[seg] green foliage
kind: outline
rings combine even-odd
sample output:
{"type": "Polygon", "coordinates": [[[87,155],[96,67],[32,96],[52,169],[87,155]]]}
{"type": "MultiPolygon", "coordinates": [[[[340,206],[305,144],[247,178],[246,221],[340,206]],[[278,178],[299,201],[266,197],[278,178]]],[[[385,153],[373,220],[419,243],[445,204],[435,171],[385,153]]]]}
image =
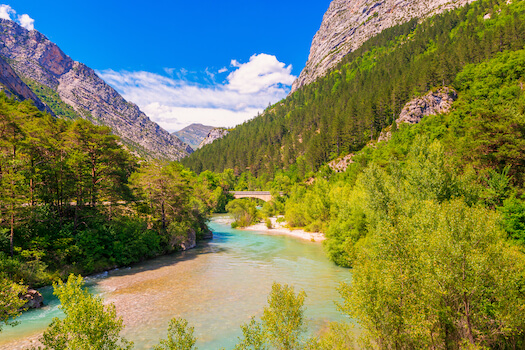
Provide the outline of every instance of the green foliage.
{"type": "Polygon", "coordinates": [[[420,201],[415,212],[402,211],[379,223],[369,236],[355,263],[352,284],[341,288],[345,301],[343,309],[358,321],[365,331],[372,348],[460,348],[468,344],[474,348],[518,348],[523,346],[525,338],[525,324],[522,314],[525,309],[525,298],[522,291],[525,275],[525,256],[506,243],[495,213],[481,207],[468,207],[461,199],[439,204],[433,201],[420,201]]]}
{"type": "Polygon", "coordinates": [[[250,199],[235,199],[226,205],[226,210],[233,216],[234,220],[231,227],[246,227],[251,225],[259,221],[260,217],[258,211],[256,207],[256,202],[250,199]]]}
{"type": "Polygon", "coordinates": [[[319,336],[311,338],[305,347],[308,350],[348,350],[357,348],[353,334],[353,329],[349,324],[332,322],[328,326],[327,328],[323,330],[319,336]]]}
{"type": "Polygon", "coordinates": [[[518,199],[513,196],[507,199],[503,202],[503,206],[498,208],[502,215],[502,224],[503,228],[507,233],[509,238],[519,244],[523,247],[525,247],[525,203],[521,200],[518,199]]]}
{"type": "Polygon", "coordinates": [[[82,288],[83,282],[82,277],[71,275],[65,284],[60,281],[54,285],[55,292],[61,303],[60,307],[66,315],[65,319],[54,318],[50,326],[44,333],[40,341],[44,345],[43,349],[63,350],[104,349],[131,349],[133,344],[119,335],[123,328],[122,319],[117,317],[115,308],[112,304],[105,306],[101,298],[92,296],[87,290],[82,288]]]}
{"type": "MultiPolygon", "coordinates": [[[[96,126],[85,120],[69,121],[55,118],[40,111],[28,101],[18,102],[0,93],[0,266],[12,281],[28,283],[34,287],[50,284],[56,277],[66,277],[70,273],[90,273],[129,264],[177,249],[181,237],[201,238],[207,231],[206,219],[213,206],[212,187],[178,164],[141,163],[141,167],[132,178],[131,174],[139,167],[136,161],[121,145],[117,137],[111,134],[109,128],[96,126]],[[133,194],[129,179],[143,179],[149,174],[153,182],[142,181],[144,188],[149,189],[149,208],[143,200],[147,199],[141,188],[137,188],[133,194]],[[173,221],[178,223],[177,227],[168,228],[173,221]],[[159,207],[166,204],[164,215],[159,207]],[[164,180],[164,188],[158,184],[164,180]],[[164,216],[166,226],[161,225],[164,216]]],[[[226,171],[220,185],[230,180],[226,171]]]]}
{"type": "Polygon", "coordinates": [[[0,333],[4,325],[16,325],[16,322],[13,322],[13,319],[20,315],[20,310],[24,305],[26,301],[19,299],[19,294],[24,293],[26,289],[21,285],[14,283],[3,275],[3,271],[0,275],[0,333]]]}
{"type": "Polygon", "coordinates": [[[240,343],[234,349],[239,350],[251,349],[255,350],[263,350],[268,349],[270,344],[274,349],[288,350],[300,348],[301,344],[301,334],[305,331],[304,326],[304,300],[307,294],[303,291],[296,294],[291,286],[274,283],[272,286],[272,290],[268,298],[268,305],[264,308],[260,323],[252,318],[251,323],[242,326],[243,336],[240,343]]]}
{"type": "Polygon", "coordinates": [[[194,345],[196,341],[195,337],[193,336],[194,328],[192,327],[188,327],[188,323],[185,319],[175,318],[170,321],[168,329],[168,334],[167,338],[160,341],[159,345],[153,347],[154,350],[189,350],[196,349],[194,345]]]}

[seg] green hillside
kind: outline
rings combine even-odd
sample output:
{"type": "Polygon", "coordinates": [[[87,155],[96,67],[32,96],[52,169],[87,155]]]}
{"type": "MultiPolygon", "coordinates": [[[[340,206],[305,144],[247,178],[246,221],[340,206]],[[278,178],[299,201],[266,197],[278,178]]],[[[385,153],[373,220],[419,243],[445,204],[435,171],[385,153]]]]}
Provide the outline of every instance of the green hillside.
{"type": "Polygon", "coordinates": [[[204,170],[221,171],[230,167],[240,172],[248,170],[256,176],[264,173],[272,175],[279,169],[290,170],[300,175],[317,170],[327,161],[361,149],[369,141],[376,138],[381,130],[396,119],[405,103],[415,96],[423,94],[432,88],[453,83],[457,74],[467,64],[483,62],[503,51],[512,51],[520,49],[525,45],[525,6],[521,1],[506,5],[506,1],[478,1],[461,9],[436,16],[419,24],[414,21],[386,30],[366,43],[358,50],[349,54],[339,66],[329,74],[267,109],[262,115],[232,130],[228,136],[196,152],[181,162],[199,173],[204,170]],[[484,19],[485,14],[491,14],[491,19],[484,19]]]}

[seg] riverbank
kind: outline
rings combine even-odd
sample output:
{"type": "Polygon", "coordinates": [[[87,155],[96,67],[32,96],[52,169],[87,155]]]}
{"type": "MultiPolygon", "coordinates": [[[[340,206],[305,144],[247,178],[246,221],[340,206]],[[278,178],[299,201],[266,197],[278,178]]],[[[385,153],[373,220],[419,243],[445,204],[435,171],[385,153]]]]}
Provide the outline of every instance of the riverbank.
{"type": "Polygon", "coordinates": [[[272,228],[268,228],[264,222],[259,223],[243,228],[244,230],[261,232],[262,233],[267,234],[286,235],[291,236],[305,240],[316,242],[321,242],[326,239],[324,234],[320,232],[307,232],[301,229],[292,229],[288,228],[286,222],[277,222],[277,217],[270,218],[272,224],[272,228]]]}
{"type": "MultiPolygon", "coordinates": [[[[273,234],[264,234],[230,228],[231,221],[229,215],[214,215],[209,224],[215,238],[211,241],[198,244],[196,248],[160,257],[90,277],[88,283],[89,290],[103,297],[106,303],[113,303],[125,326],[122,336],[134,342],[136,349],[152,349],[166,334],[169,322],[174,317],[185,318],[195,329],[196,345],[200,350],[233,349],[242,333],[240,326],[249,322],[253,315],[259,316],[267,302],[267,297],[274,282],[291,285],[306,292],[308,296],[305,301],[307,325],[310,333],[315,334],[328,322],[343,322],[347,318],[338,311],[333,301],[340,299],[337,289],[341,282],[350,282],[351,276],[347,269],[336,266],[328,260],[320,244],[273,234]]],[[[33,343],[48,326],[54,317],[63,317],[54,297],[45,308],[26,313],[19,318],[20,324],[15,327],[5,327],[0,335],[0,350],[21,350],[38,344],[33,343]]],[[[53,293],[51,287],[41,292],[46,296],[53,293]]]]}

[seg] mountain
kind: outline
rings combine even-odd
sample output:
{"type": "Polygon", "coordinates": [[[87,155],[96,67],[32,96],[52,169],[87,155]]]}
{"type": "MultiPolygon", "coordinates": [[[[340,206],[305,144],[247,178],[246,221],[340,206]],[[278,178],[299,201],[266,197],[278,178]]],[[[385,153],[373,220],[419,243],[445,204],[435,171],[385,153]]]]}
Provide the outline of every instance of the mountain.
{"type": "MultiPolygon", "coordinates": [[[[85,118],[98,125],[108,126],[132,152],[147,158],[158,158],[172,160],[178,160],[190,154],[193,150],[187,145],[152,121],[134,104],[127,101],[117,92],[96,75],[92,69],[81,63],[74,61],[57,46],[36,30],[29,31],[12,21],[0,19],[0,55],[16,74],[57,116],[69,118],[85,118]]],[[[34,97],[16,94],[20,97],[30,98],[39,104],[34,97]]]]}
{"type": "MultiPolygon", "coordinates": [[[[477,65],[493,58],[505,51],[520,51],[525,45],[525,1],[485,0],[474,2],[463,7],[439,14],[425,20],[416,19],[384,30],[347,55],[333,68],[313,82],[300,88],[285,99],[268,108],[259,116],[235,128],[224,138],[198,150],[189,157],[183,159],[182,163],[197,172],[208,170],[220,172],[228,168],[241,172],[250,171],[253,175],[272,174],[283,171],[292,176],[305,176],[322,168],[327,162],[359,151],[367,144],[378,139],[382,130],[393,126],[407,102],[443,87],[453,87],[460,97],[463,89],[457,79],[458,74],[469,65],[477,65]]],[[[522,89],[522,84],[513,88],[522,89]]]]}
{"type": "Polygon", "coordinates": [[[323,18],[321,26],[313,39],[308,60],[305,67],[292,86],[292,92],[324,75],[341,61],[344,56],[360,47],[364,42],[386,29],[409,21],[414,18],[425,18],[466,4],[476,0],[345,0],[333,0],[323,18]]]}
{"type": "Polygon", "coordinates": [[[207,137],[209,132],[216,127],[203,125],[201,124],[195,123],[190,125],[179,131],[172,133],[174,135],[184,142],[191,146],[194,150],[198,148],[201,142],[207,137]]]}
{"type": "Polygon", "coordinates": [[[215,140],[220,139],[227,135],[229,133],[227,129],[223,128],[213,128],[208,134],[204,140],[199,144],[198,148],[201,148],[206,145],[210,144],[215,141],[215,140]]]}

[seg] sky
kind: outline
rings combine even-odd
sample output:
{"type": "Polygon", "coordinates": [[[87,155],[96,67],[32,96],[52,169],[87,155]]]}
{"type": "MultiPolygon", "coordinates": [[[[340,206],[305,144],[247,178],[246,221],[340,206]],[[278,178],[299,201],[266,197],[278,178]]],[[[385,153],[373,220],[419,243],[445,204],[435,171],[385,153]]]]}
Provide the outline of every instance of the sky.
{"type": "Polygon", "coordinates": [[[0,18],[8,18],[17,22],[29,30],[38,30],[59,46],[70,57],[87,65],[128,100],[135,103],[153,120],[170,132],[177,131],[194,122],[215,126],[232,127],[254,117],[268,106],[287,96],[294,80],[300,73],[308,58],[311,43],[331,0],[248,0],[216,1],[200,0],[132,1],[100,0],[84,1],[0,0],[0,18]]]}

